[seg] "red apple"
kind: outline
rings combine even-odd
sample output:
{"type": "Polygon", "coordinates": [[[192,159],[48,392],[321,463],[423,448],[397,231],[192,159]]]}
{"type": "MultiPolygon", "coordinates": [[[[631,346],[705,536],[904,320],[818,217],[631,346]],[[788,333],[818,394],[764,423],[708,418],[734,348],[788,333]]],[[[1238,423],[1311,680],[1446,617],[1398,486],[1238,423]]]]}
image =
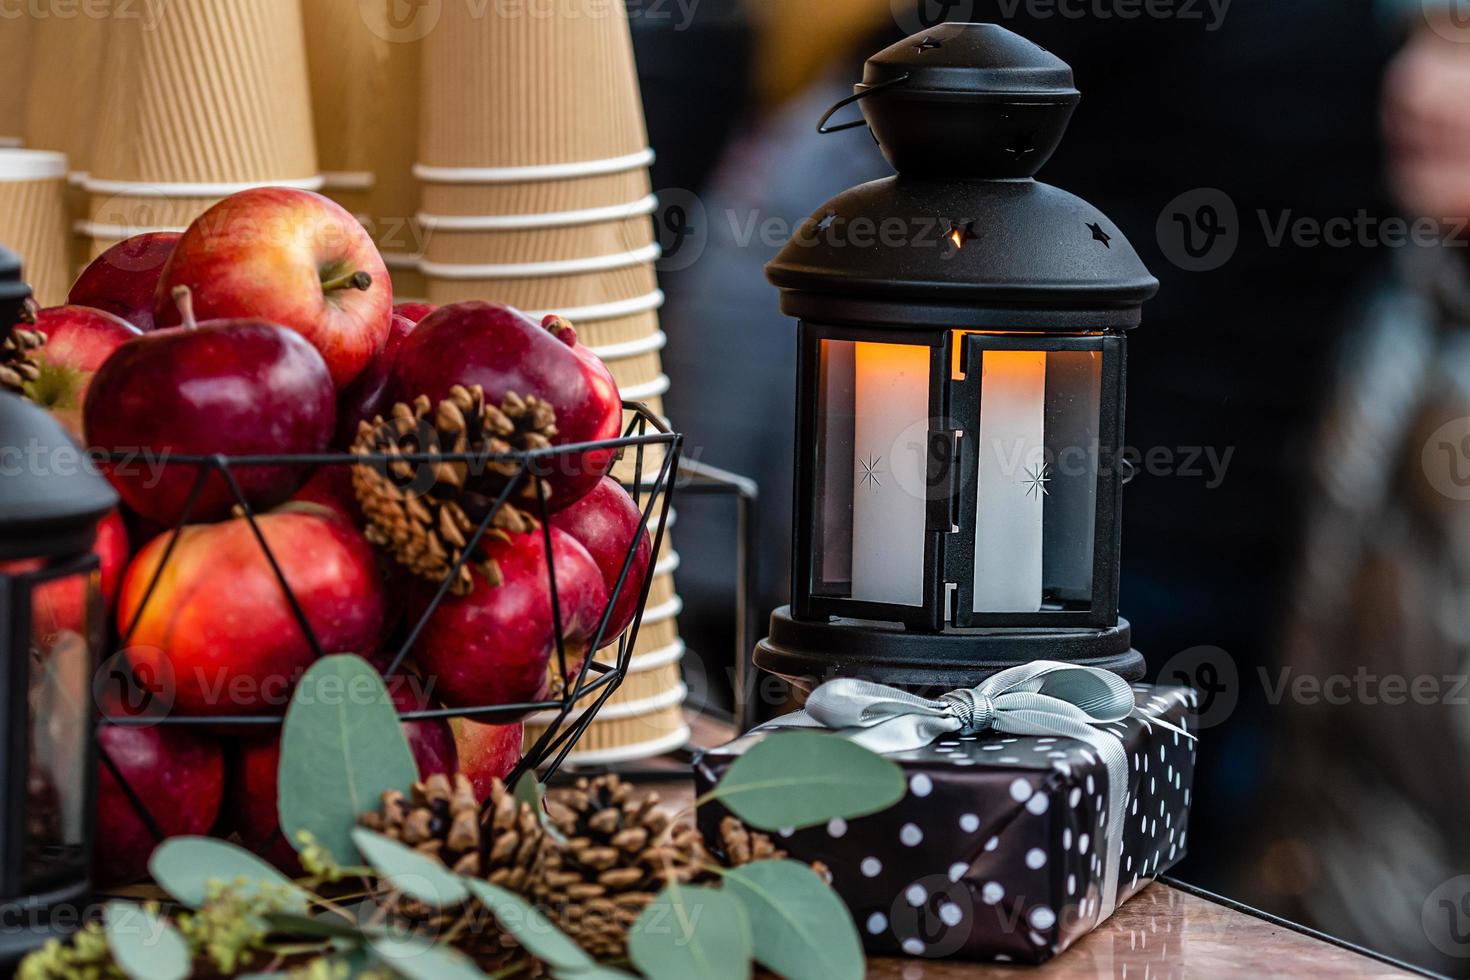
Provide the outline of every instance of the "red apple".
{"type": "Polygon", "coordinates": [[[394,313],[404,317],[416,325],[431,313],[438,309],[437,305],[421,302],[406,302],[396,304],[393,308],[394,313]]]}
{"type": "MultiPolygon", "coordinates": [[[[161,535],[142,549],[127,570],[119,600],[118,624],[124,635],[135,616],[139,620],[127,643],[130,661],[151,667],[153,676],[173,676],[176,711],[186,715],[233,715],[283,712],[296,681],[313,660],[313,652],[258,541],[244,518],[216,524],[184,526],[150,600],[139,610],[172,535],[161,535]]],[[[257,516],[256,523],[324,653],[354,652],[369,658],[382,640],[385,602],[374,551],[359,533],[335,515],[286,509],[257,516]]]]}
{"type": "MultiPolygon", "coordinates": [[[[103,724],[97,728],[98,751],[105,752],[165,837],[206,834],[217,820],[223,795],[225,772],[223,753],[218,737],[196,728],[162,724],[144,728],[103,724]]],[[[122,884],[145,876],[152,849],[159,843],[107,765],[99,761],[94,865],[99,884],[122,884]]]]}
{"type": "MultiPolygon", "coordinates": [[[[36,641],[46,647],[51,647],[61,632],[85,633],[86,583],[82,576],[74,576],[44,583],[37,588],[32,598],[32,633],[36,641]]],[[[122,574],[129,556],[127,531],[120,513],[114,509],[99,522],[93,550],[99,559],[101,591],[105,610],[110,614],[122,574]]],[[[0,571],[11,573],[33,571],[45,565],[44,559],[24,559],[0,564],[0,571]]]]}
{"type": "Polygon", "coordinates": [[[392,403],[389,397],[389,385],[392,367],[403,341],[415,328],[416,321],[396,313],[391,318],[392,325],[388,339],[383,349],[355,381],[341,392],[338,399],[336,436],[332,445],[342,449],[350,448],[357,438],[360,421],[369,421],[376,416],[386,416],[391,412],[392,403]]]}
{"type": "Polygon", "coordinates": [[[613,608],[600,645],[605,646],[615,641],[631,623],[637,610],[651,556],[652,544],[646,528],[639,534],[642,511],[625,490],[612,478],[603,478],[586,496],[552,516],[552,526],[568,533],[585,547],[600,570],[610,595],[617,584],[631,549],[634,555],[621,589],[612,600],[613,608]]]}
{"type": "Polygon", "coordinates": [[[522,758],[523,726],[520,722],[496,725],[477,722],[458,716],[450,721],[459,760],[459,771],[468,777],[472,784],[477,798],[482,801],[489,796],[493,779],[505,780],[522,758]]]}
{"type": "MultiPolygon", "coordinates": [[[[614,438],[620,434],[621,410],[615,386],[603,365],[601,373],[578,351],[575,335],[563,319],[555,321],[555,329],[543,327],[511,307],[481,302],[468,302],[442,307],[424,319],[401,345],[393,371],[392,393],[395,401],[411,402],[421,394],[436,402],[447,397],[454,385],[481,385],[488,402],[499,404],[507,393],[541,398],[555,410],[554,446],[614,438]]],[[[565,507],[589,491],[610,468],[615,451],[599,450],[548,459],[544,476],[549,487],[548,506],[553,510],[565,507]]]]}
{"type": "MultiPolygon", "coordinates": [[[[328,446],[335,420],[335,394],[326,365],[315,349],[294,331],[261,320],[224,320],[195,325],[191,315],[182,328],[160,329],[129,340],[114,352],[93,377],[84,406],[85,435],[91,447],[134,454],[127,460],[103,465],[126,504],[145,517],[171,527],[181,518],[198,473],[197,465],[167,463],[170,454],[267,454],[317,452],[328,446]]],[[[304,467],[287,465],[236,466],[233,473],[252,509],[265,509],[287,498],[308,475],[304,467]]],[[[210,473],[189,520],[215,520],[228,514],[235,500],[222,474],[210,473]]]]}
{"type": "MultiPolygon", "coordinates": [[[[231,746],[225,807],[231,829],[239,833],[246,846],[289,874],[296,874],[299,866],[294,847],[280,831],[278,811],[278,777],[280,762],[280,739],[279,732],[235,740],[231,746]]],[[[422,779],[436,773],[452,774],[456,771],[457,757],[455,738],[448,722],[441,720],[420,720],[402,723],[422,779]]],[[[395,683],[412,679],[399,677],[388,679],[387,684],[400,711],[415,710],[432,705],[422,698],[422,688],[395,683]]]]}
{"type": "Polygon", "coordinates": [[[106,359],[123,343],[141,335],[140,329],[108,312],[85,306],[72,305],[45,309],[38,312],[34,329],[45,335],[47,344],[38,352],[40,375],[25,387],[26,394],[32,401],[51,412],[77,438],[82,437],[81,411],[87,389],[94,374],[106,359]]]}
{"type": "MultiPolygon", "coordinates": [[[[426,680],[434,682],[434,694],[451,707],[477,707],[530,702],[544,698],[556,646],[556,637],[545,548],[541,531],[498,535],[481,549],[498,571],[499,582],[494,584],[477,568],[471,593],[463,596],[448,594],[426,623],[414,647],[414,656],[426,680]]],[[[568,665],[584,656],[607,602],[607,590],[592,556],[570,536],[552,527],[550,532],[564,644],[568,665]]],[[[416,607],[425,608],[429,587],[419,584],[416,607]]]]}
{"type": "Polygon", "coordinates": [[[387,270],[368,232],[349,212],[324,196],[308,191],[274,187],[247,190],[228,197],[201,215],[183,234],[162,277],[155,307],[158,323],[169,326],[181,321],[170,296],[180,284],[192,289],[197,313],[201,319],[257,317],[292,328],[308,339],[324,357],[334,383],[344,388],[366,368],[385,345],[390,329],[392,286],[387,270]]]}
{"type": "Polygon", "coordinates": [[[113,313],[145,332],[155,327],[154,313],[159,280],[181,234],[175,232],[150,232],[123,240],[103,252],[83,271],[72,286],[68,299],[71,304],[97,308],[113,313]]]}

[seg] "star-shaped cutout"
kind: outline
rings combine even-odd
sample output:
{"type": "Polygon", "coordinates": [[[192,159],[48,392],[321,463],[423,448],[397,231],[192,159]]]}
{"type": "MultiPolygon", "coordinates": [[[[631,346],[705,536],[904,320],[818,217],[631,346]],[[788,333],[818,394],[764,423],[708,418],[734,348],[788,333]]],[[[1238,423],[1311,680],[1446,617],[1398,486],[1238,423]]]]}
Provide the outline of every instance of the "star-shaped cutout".
{"type": "Polygon", "coordinates": [[[817,231],[825,231],[832,227],[836,220],[837,216],[835,212],[828,211],[817,223],[815,227],[817,231]]]}
{"type": "Polygon", "coordinates": [[[1101,228],[1099,223],[1088,223],[1087,226],[1092,233],[1092,239],[1103,244],[1106,248],[1110,249],[1110,245],[1111,237],[1101,228]]]}
{"type": "Polygon", "coordinates": [[[1050,479],[1049,465],[1043,464],[1029,468],[1026,472],[1025,489],[1026,496],[1049,496],[1049,491],[1046,486],[1050,479]]]}
{"type": "Polygon", "coordinates": [[[974,222],[970,220],[957,222],[949,221],[950,230],[945,237],[953,246],[956,251],[962,249],[965,243],[978,238],[974,229],[974,222]]]}
{"type": "Polygon", "coordinates": [[[918,53],[922,54],[929,50],[937,49],[942,47],[942,42],[926,36],[915,46],[918,53]]]}
{"type": "Polygon", "coordinates": [[[878,473],[882,461],[880,456],[869,455],[859,461],[862,470],[859,481],[865,486],[875,488],[882,485],[878,473]]]}

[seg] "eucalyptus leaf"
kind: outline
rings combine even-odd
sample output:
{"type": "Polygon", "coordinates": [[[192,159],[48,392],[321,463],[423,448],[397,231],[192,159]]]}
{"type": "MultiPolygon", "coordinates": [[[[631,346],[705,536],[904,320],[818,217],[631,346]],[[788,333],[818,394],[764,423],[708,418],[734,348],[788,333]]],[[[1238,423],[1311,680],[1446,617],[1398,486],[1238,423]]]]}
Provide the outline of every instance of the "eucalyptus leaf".
{"type": "Polygon", "coordinates": [[[639,980],[635,976],[604,964],[594,963],[592,967],[584,970],[572,971],[566,971],[553,968],[552,975],[556,980],[639,980]]]}
{"type": "Polygon", "coordinates": [[[680,885],[670,882],[641,913],[628,933],[628,950],[633,963],[648,980],[682,980],[696,976],[703,980],[747,980],[751,974],[752,938],[748,920],[741,902],[722,890],[708,887],[680,885]]]}
{"type": "Polygon", "coordinates": [[[298,684],[284,722],[278,784],[278,809],[282,831],[295,847],[299,831],[306,830],[338,861],[351,862],[354,851],[351,833],[362,813],[378,808],[383,793],[392,789],[407,793],[418,775],[416,764],[391,699],[377,671],[357,655],[345,654],[323,657],[309,669],[298,684]]]}
{"type": "Polygon", "coordinates": [[[352,830],[351,838],[360,853],[398,891],[432,908],[443,909],[459,906],[468,900],[469,894],[460,878],[446,869],[442,863],[429,859],[400,843],[364,828],[352,830]]]}
{"type": "Polygon", "coordinates": [[[579,976],[598,965],[582,948],[558,929],[542,912],[513,892],[480,879],[466,878],[465,884],[473,895],[493,914],[499,926],[514,937],[523,948],[555,969],[579,976]]]}
{"type": "Polygon", "coordinates": [[[272,932],[298,936],[307,936],[326,939],[342,939],[359,942],[364,936],[364,929],[336,914],[315,916],[298,913],[273,912],[265,915],[263,919],[272,932]]]}
{"type": "Polygon", "coordinates": [[[789,860],[754,861],[724,874],[725,889],[743,904],[749,921],[756,961],[788,980],[860,980],[866,974],[861,942],[848,912],[833,890],[805,865],[789,860]]]}
{"type": "Polygon", "coordinates": [[[706,793],[701,802],[719,800],[744,822],[762,830],[816,826],[837,818],[849,819],[885,810],[903,798],[907,788],[899,765],[838,735],[810,732],[778,732],[767,736],[736,759],[713,789],[706,793]]]}
{"type": "Polygon", "coordinates": [[[534,812],[539,815],[543,813],[543,804],[544,788],[541,782],[537,779],[534,771],[527,770],[515,783],[512,793],[513,797],[528,804],[534,812]]]}
{"type": "Polygon", "coordinates": [[[286,888],[288,908],[304,910],[308,904],[307,894],[268,863],[242,848],[224,841],[204,837],[182,836],[167,839],[156,848],[149,862],[149,870],[156,883],[182,904],[196,909],[207,901],[209,883],[214,880],[229,885],[239,884],[243,893],[255,894],[261,885],[286,888]]]}
{"type": "Polygon", "coordinates": [[[421,940],[384,936],[370,938],[369,950],[377,961],[408,980],[484,980],[485,976],[468,957],[451,947],[429,943],[421,940]]]}
{"type": "Polygon", "coordinates": [[[118,967],[133,980],[183,980],[191,973],[192,959],[187,943],[174,927],[161,917],[138,905],[122,902],[109,902],[106,907],[105,933],[109,950],[118,967]]]}

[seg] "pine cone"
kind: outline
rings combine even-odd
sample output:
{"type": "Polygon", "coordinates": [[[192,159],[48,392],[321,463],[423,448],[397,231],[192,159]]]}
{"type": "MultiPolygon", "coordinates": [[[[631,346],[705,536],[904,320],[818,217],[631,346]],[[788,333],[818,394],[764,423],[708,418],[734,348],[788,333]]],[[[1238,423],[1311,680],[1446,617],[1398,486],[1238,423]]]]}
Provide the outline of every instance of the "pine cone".
{"type": "Polygon", "coordinates": [[[34,303],[29,301],[21,322],[14,325],[4,340],[0,342],[0,390],[8,390],[21,395],[26,384],[36,380],[40,373],[40,368],[32,354],[44,346],[46,338],[41,332],[26,328],[25,324],[34,324],[34,303]]]}
{"type": "MultiPolygon", "coordinates": [[[[366,537],[375,544],[390,549],[397,560],[418,575],[438,583],[447,578],[473,532],[519,467],[514,461],[412,463],[402,459],[360,464],[353,466],[354,490],[368,522],[366,537]]],[[[362,423],[352,450],[358,455],[381,454],[392,457],[416,453],[500,454],[548,447],[556,432],[554,409],[540,399],[508,393],[498,407],[486,403],[481,386],[457,386],[435,407],[422,395],[411,405],[395,404],[390,419],[362,423]]],[[[487,534],[536,530],[538,523],[508,502],[499,509],[487,534]]],[[[472,590],[471,562],[465,562],[451,589],[457,596],[472,590]]],[[[516,500],[534,502],[537,482],[527,480],[517,489],[516,500]]],[[[493,585],[501,579],[492,561],[477,565],[493,585]]]]}
{"type": "Polygon", "coordinates": [[[698,831],[685,822],[671,827],[668,816],[655,810],[659,799],[655,793],[636,800],[633,787],[610,775],[590,780],[578,779],[573,790],[546,800],[549,819],[565,840],[553,841],[546,854],[544,869],[533,896],[544,912],[588,952],[601,959],[623,955],[628,929],[669,880],[688,882],[703,876],[707,857],[698,831]]]}

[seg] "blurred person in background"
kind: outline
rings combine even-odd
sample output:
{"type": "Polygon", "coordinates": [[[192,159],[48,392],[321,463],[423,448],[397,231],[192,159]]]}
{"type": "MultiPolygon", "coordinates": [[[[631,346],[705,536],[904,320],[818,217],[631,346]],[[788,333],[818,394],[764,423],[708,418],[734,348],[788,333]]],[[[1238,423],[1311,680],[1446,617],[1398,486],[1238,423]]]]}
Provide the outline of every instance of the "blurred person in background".
{"type": "Polygon", "coordinates": [[[1273,677],[1285,723],[1258,854],[1243,865],[1232,895],[1384,952],[1454,975],[1470,974],[1470,877],[1470,836],[1466,832],[1470,795],[1470,684],[1470,345],[1470,22],[1449,4],[1400,4],[1414,29],[1387,72],[1382,111],[1392,189],[1419,231],[1416,242],[1394,251],[1392,269],[1342,346],[1321,430],[1310,456],[1312,515],[1306,526],[1280,673],[1273,677]]]}
{"type": "MultiPolygon", "coordinates": [[[[1221,890],[1230,882],[1261,815],[1260,783],[1277,751],[1256,668],[1272,667],[1300,521],[1306,456],[1333,350],[1358,294],[1387,257],[1373,243],[1353,239],[1336,248],[1276,232],[1282,221],[1315,223],[1388,213],[1377,121],[1379,85],[1392,48],[1370,0],[1236,0],[1229,4],[960,0],[941,10],[886,0],[843,0],[840,19],[814,4],[752,1],[755,72],[767,108],[738,134],[706,190],[680,198],[686,232],[664,269],[671,413],[703,459],[758,479],[763,491],[760,519],[761,617],[789,598],[795,330],[761,271],[794,227],[832,195],[892,171],[862,130],[820,137],[815,121],[860,78],[863,59],[937,19],[994,21],[1041,44],[1072,65],[1082,97],[1065,142],[1038,177],[1092,201],[1124,231],[1163,285],[1129,342],[1127,442],[1160,462],[1144,467],[1124,493],[1122,608],[1154,678],[1198,682],[1199,648],[1226,651],[1240,679],[1229,693],[1234,713],[1201,741],[1195,808],[1182,878],[1221,890]],[[1228,224],[1199,264],[1183,249],[1179,223],[1198,219],[1202,202],[1224,203],[1228,224]]],[[[680,553],[700,555],[678,571],[686,632],[728,611],[728,520],[682,506],[676,534],[680,553]]],[[[710,674],[722,680],[730,666],[723,648],[705,649],[710,674]]]]}

